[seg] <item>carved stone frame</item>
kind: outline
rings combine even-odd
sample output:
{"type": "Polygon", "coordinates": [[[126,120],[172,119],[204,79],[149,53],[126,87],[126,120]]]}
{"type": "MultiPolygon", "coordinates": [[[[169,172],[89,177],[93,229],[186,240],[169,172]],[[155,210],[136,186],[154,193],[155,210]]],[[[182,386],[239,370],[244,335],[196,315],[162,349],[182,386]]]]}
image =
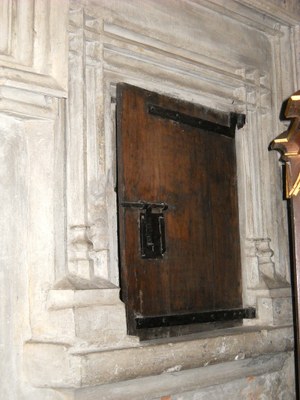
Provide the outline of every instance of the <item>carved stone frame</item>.
{"type": "MultiPolygon", "coordinates": [[[[168,70],[167,62],[173,65],[173,72],[166,72],[170,83],[174,82],[178,89],[175,95],[190,99],[191,94],[200,104],[213,104],[222,110],[247,112],[247,126],[237,134],[237,147],[240,211],[240,223],[245,305],[258,307],[259,323],[279,323],[284,318],[289,321],[290,315],[276,314],[280,302],[289,304],[288,249],[286,240],[282,240],[286,234],[271,225],[272,215],[278,207],[278,197],[275,201],[271,196],[273,183],[269,178],[270,174],[276,176],[272,162],[262,154],[268,146],[270,136],[266,133],[273,124],[274,105],[279,104],[272,91],[272,84],[280,69],[279,60],[275,55],[280,53],[282,44],[293,34],[280,26],[267,30],[274,55],[273,78],[253,66],[231,64],[227,61],[225,73],[218,61],[198,54],[198,59],[192,60],[188,51],[181,50],[182,55],[193,61],[194,78],[190,84],[185,79],[181,90],[176,74],[190,76],[189,65],[178,57],[178,49],[168,47],[168,55],[163,62],[157,52],[166,52],[166,45],[105,20],[93,7],[82,7],[75,1],[70,10],[70,74],[69,97],[66,116],[67,126],[65,143],[67,155],[66,178],[68,193],[66,197],[67,221],[67,270],[64,266],[58,267],[55,289],[118,288],[117,233],[115,187],[115,158],[114,93],[116,82],[126,82],[175,96],[170,86],[154,82],[147,65],[155,59],[155,74],[168,70]],[[138,66],[139,74],[133,73],[132,67],[134,63],[138,66]],[[197,64],[202,56],[203,67],[197,64]],[[212,82],[218,80],[218,90],[212,82]],[[202,77],[203,72],[206,78],[205,84],[202,77]],[[280,255],[276,250],[281,245],[280,255]]],[[[285,210],[281,207],[282,218],[285,218],[285,210]]]]}

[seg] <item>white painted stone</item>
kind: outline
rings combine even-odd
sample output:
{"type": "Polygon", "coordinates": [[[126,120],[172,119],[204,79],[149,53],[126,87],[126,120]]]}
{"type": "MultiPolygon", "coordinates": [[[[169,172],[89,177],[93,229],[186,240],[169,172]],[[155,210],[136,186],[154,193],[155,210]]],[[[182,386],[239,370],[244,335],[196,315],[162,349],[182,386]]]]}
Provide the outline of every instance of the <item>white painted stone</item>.
{"type": "Polygon", "coordinates": [[[58,388],[73,387],[79,387],[81,384],[81,365],[79,357],[68,355],[68,346],[61,344],[58,345],[53,343],[32,343],[28,342],[25,346],[25,369],[29,380],[32,385],[37,387],[42,386],[50,386],[58,388]]]}
{"type": "Polygon", "coordinates": [[[47,304],[49,309],[55,310],[60,309],[86,307],[90,306],[103,305],[116,305],[120,303],[119,294],[119,289],[105,289],[97,290],[94,289],[90,290],[50,290],[48,293],[47,304]]]}
{"type": "Polygon", "coordinates": [[[76,328],[76,336],[88,342],[102,344],[102,346],[113,347],[113,343],[116,347],[122,340],[126,340],[126,322],[124,304],[120,303],[118,306],[114,305],[108,306],[101,305],[100,307],[79,308],[75,310],[76,328]]]}

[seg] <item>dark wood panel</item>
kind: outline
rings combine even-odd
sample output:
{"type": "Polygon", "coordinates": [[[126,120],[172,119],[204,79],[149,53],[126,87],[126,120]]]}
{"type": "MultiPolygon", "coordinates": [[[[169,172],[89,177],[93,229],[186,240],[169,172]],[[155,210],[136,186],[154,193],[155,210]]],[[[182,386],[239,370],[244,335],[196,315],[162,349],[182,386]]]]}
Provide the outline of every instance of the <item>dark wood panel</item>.
{"type": "Polygon", "coordinates": [[[214,153],[211,156],[211,163],[213,167],[210,172],[210,190],[211,212],[213,231],[214,273],[215,282],[214,285],[215,309],[222,308],[242,307],[241,294],[241,275],[240,254],[239,231],[238,209],[237,188],[236,168],[235,145],[234,141],[220,136],[215,135],[215,137],[209,136],[209,147],[214,149],[214,153]]]}
{"type": "Polygon", "coordinates": [[[149,104],[153,104],[230,127],[230,116],[190,104],[172,99],[126,85],[119,85],[118,90],[118,117],[117,121],[118,139],[118,184],[120,252],[122,291],[129,315],[156,316],[210,310],[227,307],[236,308],[241,306],[239,241],[235,152],[234,138],[219,134],[155,115],[148,114],[149,104]],[[166,251],[162,259],[142,259],[140,252],[139,229],[139,218],[140,210],[123,207],[122,202],[136,202],[140,200],[151,202],[166,202],[169,208],[165,211],[166,251]]]}

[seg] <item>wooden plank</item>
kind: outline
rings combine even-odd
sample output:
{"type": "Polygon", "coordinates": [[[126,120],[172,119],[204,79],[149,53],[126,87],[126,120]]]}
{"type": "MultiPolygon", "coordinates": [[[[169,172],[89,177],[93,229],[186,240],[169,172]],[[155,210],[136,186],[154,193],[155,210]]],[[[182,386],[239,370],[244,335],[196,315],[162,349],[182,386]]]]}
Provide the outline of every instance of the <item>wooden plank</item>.
{"type": "Polygon", "coordinates": [[[219,130],[220,126],[229,127],[232,122],[232,115],[210,110],[126,85],[119,85],[117,92],[118,192],[119,206],[119,227],[122,291],[130,321],[136,315],[151,316],[241,307],[241,273],[239,240],[235,148],[234,137],[199,128],[187,123],[149,113],[149,104],[190,116],[189,121],[201,118],[210,123],[202,126],[211,126],[215,123],[219,130]],[[168,209],[164,211],[166,236],[166,252],[161,259],[142,259],[140,251],[139,224],[140,209],[124,207],[124,203],[140,201],[168,203],[168,209]]]}

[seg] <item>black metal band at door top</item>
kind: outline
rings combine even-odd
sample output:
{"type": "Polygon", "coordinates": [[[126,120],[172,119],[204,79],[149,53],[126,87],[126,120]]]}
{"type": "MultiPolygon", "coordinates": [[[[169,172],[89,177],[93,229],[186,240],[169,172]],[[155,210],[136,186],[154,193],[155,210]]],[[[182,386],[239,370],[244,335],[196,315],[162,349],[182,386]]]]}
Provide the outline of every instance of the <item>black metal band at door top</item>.
{"type": "Polygon", "coordinates": [[[165,108],[152,104],[148,104],[148,113],[161,118],[170,120],[204,130],[208,132],[212,132],[216,133],[233,138],[235,135],[235,131],[236,127],[239,129],[243,127],[245,123],[245,114],[240,114],[232,112],[228,114],[228,125],[224,125],[213,122],[200,118],[195,117],[190,115],[165,108]]]}

